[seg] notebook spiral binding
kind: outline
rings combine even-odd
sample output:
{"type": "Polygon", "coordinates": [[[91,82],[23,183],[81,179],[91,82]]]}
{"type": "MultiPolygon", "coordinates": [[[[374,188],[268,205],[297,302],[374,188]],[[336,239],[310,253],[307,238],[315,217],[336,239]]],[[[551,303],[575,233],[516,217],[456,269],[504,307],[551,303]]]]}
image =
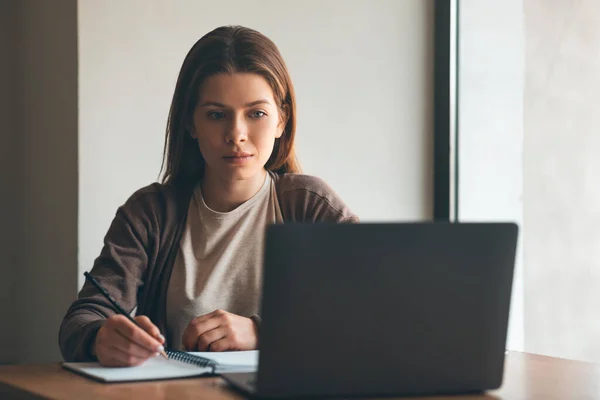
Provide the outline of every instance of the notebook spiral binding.
{"type": "Polygon", "coordinates": [[[165,351],[169,358],[169,359],[186,363],[202,367],[208,367],[212,368],[212,372],[214,375],[217,363],[212,360],[184,352],[171,349],[165,351]]]}

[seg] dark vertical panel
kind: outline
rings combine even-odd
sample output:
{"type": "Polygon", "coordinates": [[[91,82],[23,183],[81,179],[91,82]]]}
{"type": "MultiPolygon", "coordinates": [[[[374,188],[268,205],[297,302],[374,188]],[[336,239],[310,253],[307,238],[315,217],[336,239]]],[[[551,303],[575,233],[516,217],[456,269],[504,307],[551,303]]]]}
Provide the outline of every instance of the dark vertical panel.
{"type": "Polygon", "coordinates": [[[17,24],[15,18],[17,2],[0,0],[0,149],[0,227],[0,292],[0,365],[12,363],[17,355],[16,346],[13,345],[16,335],[12,326],[15,316],[14,294],[16,290],[15,268],[16,262],[16,242],[15,227],[18,221],[15,211],[17,204],[15,193],[17,171],[15,167],[19,159],[16,149],[18,137],[16,130],[17,121],[14,116],[15,112],[14,95],[16,91],[15,77],[16,69],[14,58],[16,50],[16,36],[17,24]]]}
{"type": "Polygon", "coordinates": [[[15,336],[13,346],[18,349],[17,363],[60,362],[61,357],[58,347],[58,330],[63,316],[77,294],[78,244],[78,51],[77,0],[46,1],[32,0],[18,0],[17,19],[15,94],[17,128],[17,206],[15,212],[18,216],[18,237],[14,280],[17,284],[13,299],[16,309],[13,321],[0,327],[10,326],[15,336]]]}
{"type": "Polygon", "coordinates": [[[450,175],[450,90],[451,72],[450,67],[451,31],[451,10],[452,4],[451,0],[435,0],[434,57],[434,214],[434,221],[450,221],[451,196],[450,187],[451,182],[450,175]]]}

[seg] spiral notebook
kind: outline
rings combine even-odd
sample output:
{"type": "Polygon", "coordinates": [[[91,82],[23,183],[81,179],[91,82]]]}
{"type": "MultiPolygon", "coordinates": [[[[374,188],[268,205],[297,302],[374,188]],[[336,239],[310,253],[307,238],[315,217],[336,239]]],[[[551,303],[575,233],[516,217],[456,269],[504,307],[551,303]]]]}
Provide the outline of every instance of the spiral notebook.
{"type": "Polygon", "coordinates": [[[169,360],[159,356],[151,358],[141,365],[132,367],[104,367],[97,363],[63,363],[61,367],[102,382],[123,382],[170,379],[214,375],[226,372],[256,372],[258,364],[259,351],[209,352],[183,352],[175,350],[166,350],[169,360]]]}

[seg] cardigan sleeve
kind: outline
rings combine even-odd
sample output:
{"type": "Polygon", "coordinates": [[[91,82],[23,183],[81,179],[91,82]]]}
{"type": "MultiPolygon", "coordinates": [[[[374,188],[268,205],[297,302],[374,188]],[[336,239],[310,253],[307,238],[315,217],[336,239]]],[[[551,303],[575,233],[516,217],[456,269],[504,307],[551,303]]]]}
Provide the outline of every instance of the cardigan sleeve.
{"type": "MultiPolygon", "coordinates": [[[[100,254],[96,259],[90,273],[127,311],[133,311],[137,304],[137,293],[143,282],[144,273],[148,264],[148,248],[151,244],[151,233],[154,219],[152,209],[143,201],[139,201],[144,197],[134,194],[123,206],[119,207],[104,239],[104,244],[100,254]]],[[[97,333],[105,320],[116,313],[109,301],[91,284],[86,281],[76,299],[68,309],[59,330],[59,347],[65,361],[76,362],[91,361],[96,360],[91,351],[97,333]]]]}

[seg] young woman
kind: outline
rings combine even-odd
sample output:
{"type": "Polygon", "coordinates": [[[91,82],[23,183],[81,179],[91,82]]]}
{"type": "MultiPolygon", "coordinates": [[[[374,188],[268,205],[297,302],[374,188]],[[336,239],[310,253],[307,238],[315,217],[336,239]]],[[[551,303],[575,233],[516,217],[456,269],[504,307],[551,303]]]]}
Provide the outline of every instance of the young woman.
{"type": "Polygon", "coordinates": [[[257,349],[260,321],[259,310],[264,232],[268,224],[288,222],[358,222],[357,218],[327,184],[315,177],[300,174],[294,151],[296,116],[294,89],[284,61],[274,43],[258,32],[244,27],[220,27],[201,38],[189,51],[180,71],[169,114],[165,144],[162,183],[155,183],[136,192],[118,209],[106,236],[103,248],[90,273],[128,310],[136,309],[138,327],[113,309],[108,301],[91,285],[86,283],[64,318],[58,335],[61,351],[66,361],[98,360],[105,366],[127,366],[140,364],[166,346],[186,351],[224,351],[257,349]]]}

